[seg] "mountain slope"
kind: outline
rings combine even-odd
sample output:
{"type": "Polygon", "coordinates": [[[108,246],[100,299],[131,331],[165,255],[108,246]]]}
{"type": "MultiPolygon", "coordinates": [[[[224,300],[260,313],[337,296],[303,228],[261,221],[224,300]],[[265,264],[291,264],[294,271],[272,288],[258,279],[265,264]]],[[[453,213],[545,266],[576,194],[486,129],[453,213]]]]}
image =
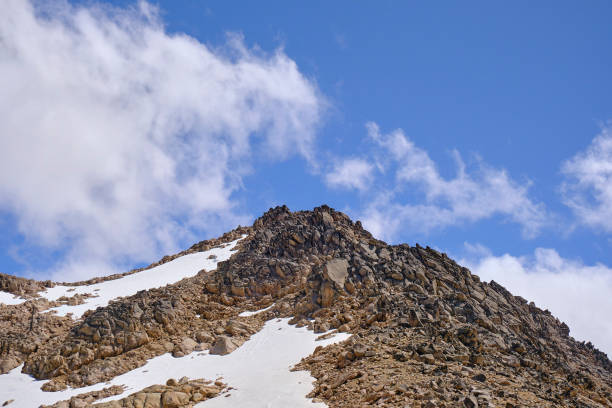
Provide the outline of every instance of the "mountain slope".
{"type": "MultiPolygon", "coordinates": [[[[23,363],[23,372],[47,381],[42,388],[49,391],[102,383],[142,366],[149,359],[169,352],[177,358],[208,348],[219,355],[235,350],[275,317],[291,318],[290,323],[330,336],[329,329],[352,335],[344,342],[331,341],[300,362],[296,368],[309,371],[317,380],[309,396],[330,406],[381,404],[387,406],[605,406],[612,406],[612,364],[605,354],[570,337],[568,327],[546,311],[509,292],[495,282],[485,283],[444,255],[429,248],[386,245],[343,214],[323,205],[311,211],[291,212],[285,207],[272,208],[250,227],[240,227],[216,240],[200,242],[185,252],[163,259],[162,264],[235,241],[236,250],[228,259],[174,283],[125,296],[84,314],[80,320],[43,312],[64,302],[63,311],[69,312],[75,303],[87,303],[95,293],[86,291],[94,282],[75,290],[75,298],[56,299],[36,298],[36,293],[53,283],[21,280],[7,276],[0,277],[1,289],[34,298],[22,304],[0,306],[0,371],[5,372],[23,363]],[[243,311],[270,308],[258,314],[247,316],[243,311]]],[[[123,399],[119,406],[136,406],[133,399],[123,399]]],[[[163,394],[175,391],[162,389],[158,406],[163,406],[163,394]]],[[[190,396],[180,406],[197,403],[190,396]]],[[[134,272],[145,277],[147,270],[134,272]]]]}

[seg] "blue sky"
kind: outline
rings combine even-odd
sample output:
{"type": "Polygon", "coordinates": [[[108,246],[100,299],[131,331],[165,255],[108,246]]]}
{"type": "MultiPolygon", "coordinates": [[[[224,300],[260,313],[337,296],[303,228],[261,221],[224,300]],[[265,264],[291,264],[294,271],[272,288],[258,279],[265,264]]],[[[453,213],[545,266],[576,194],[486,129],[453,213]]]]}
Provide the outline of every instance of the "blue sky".
{"type": "Polygon", "coordinates": [[[605,1],[577,2],[556,1],[499,3],[482,1],[437,3],[397,2],[288,2],[162,1],[156,3],[71,1],[34,2],[10,0],[0,20],[0,85],[5,92],[0,101],[1,158],[0,205],[0,271],[24,276],[70,280],[122,270],[147,263],[253,219],[272,206],[286,204],[293,210],[306,209],[325,203],[363,221],[376,235],[390,242],[428,245],[450,254],[487,279],[496,280],[570,322],[579,337],[611,351],[612,324],[603,311],[612,309],[612,129],[612,47],[611,4],[605,1]],[[591,321],[592,309],[599,309],[606,326],[591,321]]]}
{"type": "MultiPolygon", "coordinates": [[[[530,196],[543,203],[569,224],[574,220],[559,198],[560,164],[580,150],[584,150],[612,114],[610,69],[612,65],[612,34],[609,19],[612,8],[607,2],[594,2],[588,7],[572,2],[543,2],[538,6],[525,2],[506,6],[489,2],[449,3],[446,7],[394,2],[359,4],[309,2],[307,6],[288,8],[281,2],[262,8],[256,3],[230,7],[224,2],[188,2],[178,5],[161,1],[169,31],[185,31],[213,44],[223,42],[226,31],[241,32],[247,44],[269,50],[282,46],[304,74],[315,81],[332,106],[320,132],[319,145],[325,154],[359,155],[369,148],[361,142],[366,138],[365,123],[374,120],[386,132],[399,128],[436,161],[442,173],[449,176],[456,170],[449,152],[457,148],[468,162],[476,154],[492,166],[504,168],[518,181],[531,180],[530,196]]],[[[265,186],[263,197],[249,197],[249,206],[256,214],[278,203],[286,203],[292,208],[308,208],[324,201],[335,207],[357,209],[369,197],[326,189],[317,175],[306,172],[300,160],[272,166],[264,166],[246,183],[249,191],[265,186]],[[295,183],[303,188],[289,195],[295,183]]],[[[401,234],[396,241],[423,242],[457,251],[469,235],[485,241],[497,251],[528,251],[536,240],[522,240],[518,226],[496,220],[451,228],[432,234],[401,234]]],[[[557,233],[542,233],[536,245],[555,245],[567,253],[587,260],[612,262],[610,247],[605,235],[579,230],[575,234],[600,240],[600,245],[586,244],[576,245],[575,239],[565,239],[557,233]]]]}

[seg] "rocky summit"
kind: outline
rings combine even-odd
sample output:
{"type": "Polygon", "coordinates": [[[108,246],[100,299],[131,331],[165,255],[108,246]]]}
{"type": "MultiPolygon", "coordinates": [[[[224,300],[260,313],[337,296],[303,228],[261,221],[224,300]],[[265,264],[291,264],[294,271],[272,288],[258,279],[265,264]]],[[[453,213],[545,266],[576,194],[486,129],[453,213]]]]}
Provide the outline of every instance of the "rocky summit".
{"type": "MultiPolygon", "coordinates": [[[[612,407],[612,361],[589,343],[574,341],[567,325],[529,301],[511,293],[495,282],[486,283],[444,254],[425,246],[389,245],[377,239],[344,214],[323,205],[311,211],[291,212],[286,206],[271,209],[249,227],[239,227],[217,239],[203,241],[178,254],[166,257],[149,267],[114,276],[65,285],[81,288],[147,274],[180,258],[237,243],[228,259],[217,261],[215,269],[201,271],[169,284],[119,297],[78,317],[49,310],[81,304],[97,297],[96,290],[50,299],[43,294],[60,284],[0,275],[0,289],[20,297],[19,303],[0,305],[0,388],[4,388],[5,406],[30,406],[16,388],[12,396],[13,378],[33,378],[46,381],[30,383],[56,399],[49,407],[176,407],[207,406],[207,400],[228,398],[241,389],[228,378],[185,377],[180,379],[171,378],[133,390],[121,385],[123,378],[158,357],[186,361],[200,354],[222,362],[245,347],[254,349],[265,341],[257,337],[268,322],[288,317],[290,327],[316,333],[321,341],[344,332],[346,340],[322,344],[299,361],[293,361],[291,371],[307,371],[315,380],[302,397],[305,407],[317,402],[332,407],[378,406],[419,407],[612,407]]],[[[276,395],[251,397],[250,406],[267,406],[274,403],[276,395]]]]}

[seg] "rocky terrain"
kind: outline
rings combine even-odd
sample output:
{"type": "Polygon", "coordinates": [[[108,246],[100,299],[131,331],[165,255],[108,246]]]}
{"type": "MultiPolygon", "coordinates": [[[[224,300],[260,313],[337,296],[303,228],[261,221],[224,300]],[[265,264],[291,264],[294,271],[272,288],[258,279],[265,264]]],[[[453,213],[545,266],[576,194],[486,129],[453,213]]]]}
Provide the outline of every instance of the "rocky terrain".
{"type": "MultiPolygon", "coordinates": [[[[43,312],[58,303],[82,302],[78,296],[51,302],[36,295],[53,284],[0,275],[0,289],[30,299],[18,305],[0,306],[0,369],[3,374],[23,363],[22,371],[38,379],[47,379],[43,387],[48,392],[101,383],[141,366],[149,359],[167,352],[178,358],[202,349],[218,355],[229,354],[262,328],[266,320],[279,317],[292,317],[291,323],[322,334],[334,330],[352,334],[342,343],[317,348],[313,354],[297,364],[296,370],[307,370],[317,379],[309,397],[333,407],[374,405],[408,407],[612,407],[612,362],[589,343],[575,342],[567,325],[527,300],[512,294],[495,282],[485,283],[442,253],[426,247],[402,245],[391,246],[372,237],[359,223],[324,205],[311,211],[291,212],[285,207],[272,208],[250,227],[240,227],[214,240],[200,242],[182,253],[167,257],[150,267],[247,236],[238,242],[237,251],[214,269],[161,288],[144,290],[91,311],[78,320],[43,312]],[[266,312],[240,317],[241,312],[270,307],[266,312]]],[[[179,381],[168,379],[167,385],[156,385],[101,407],[189,407],[203,399],[214,397],[231,384],[186,378],[179,381]]],[[[56,406],[87,406],[106,395],[85,395],[56,406]]],[[[146,268],[128,273],[147,273],[146,268]]],[[[122,274],[104,279],[122,279],[122,274]]]]}
{"type": "Polygon", "coordinates": [[[97,400],[124,392],[121,387],[115,386],[106,388],[99,392],[91,392],[78,395],[68,400],[60,401],[52,405],[41,407],[45,408],[83,408],[89,406],[93,406],[101,408],[127,408],[150,407],[184,407],[216,397],[226,388],[226,384],[219,381],[214,382],[202,379],[193,380],[183,377],[178,381],[172,378],[167,381],[165,385],[155,385],[147,387],[140,391],[115,401],[95,403],[97,400]]]}

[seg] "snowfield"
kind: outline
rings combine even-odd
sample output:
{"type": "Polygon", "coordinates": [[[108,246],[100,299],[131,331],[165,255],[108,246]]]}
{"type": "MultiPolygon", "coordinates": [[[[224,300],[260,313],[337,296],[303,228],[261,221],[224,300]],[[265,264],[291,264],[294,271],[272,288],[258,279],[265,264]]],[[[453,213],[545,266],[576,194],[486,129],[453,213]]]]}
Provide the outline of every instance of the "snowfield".
{"type": "Polygon", "coordinates": [[[10,305],[14,305],[22,303],[26,301],[26,299],[23,299],[16,296],[11,293],[2,291],[0,291],[0,304],[10,305]]]}
{"type": "Polygon", "coordinates": [[[306,371],[291,372],[290,368],[304,357],[310,355],[318,345],[324,346],[345,340],[351,335],[344,333],[338,333],[328,339],[317,341],[318,335],[304,327],[298,328],[288,324],[289,319],[275,319],[267,322],[259,333],[255,334],[237,350],[225,356],[211,355],[206,352],[196,352],[181,358],[175,358],[168,354],[161,355],[150,360],[143,366],[115,378],[108,383],[57,392],[44,392],[39,388],[45,383],[20,372],[21,366],[0,377],[0,403],[9,399],[16,399],[10,406],[18,408],[36,407],[42,404],[50,404],[83,393],[114,385],[124,385],[128,388],[123,394],[105,399],[99,402],[116,400],[154,384],[164,384],[170,378],[178,379],[186,375],[191,379],[203,378],[213,380],[220,378],[232,388],[229,393],[197,404],[196,407],[208,408],[251,407],[326,407],[323,403],[314,404],[305,397],[312,389],[313,378],[306,371]]]}
{"type": "MultiPolygon", "coordinates": [[[[226,244],[221,248],[214,248],[207,251],[184,255],[164,264],[117,279],[91,285],[75,286],[66,286],[58,285],[39,294],[50,301],[59,299],[63,296],[70,297],[76,294],[90,294],[94,296],[86,299],[83,304],[74,306],[64,305],[49,309],[62,316],[72,313],[73,318],[78,319],[88,310],[106,306],[112,299],[134,295],[139,291],[162,287],[179,281],[185,278],[194,276],[202,269],[209,271],[216,269],[218,262],[229,259],[239,239],[226,244]]],[[[7,304],[19,304],[26,300],[16,298],[10,293],[0,292],[0,302],[7,304]]]]}

